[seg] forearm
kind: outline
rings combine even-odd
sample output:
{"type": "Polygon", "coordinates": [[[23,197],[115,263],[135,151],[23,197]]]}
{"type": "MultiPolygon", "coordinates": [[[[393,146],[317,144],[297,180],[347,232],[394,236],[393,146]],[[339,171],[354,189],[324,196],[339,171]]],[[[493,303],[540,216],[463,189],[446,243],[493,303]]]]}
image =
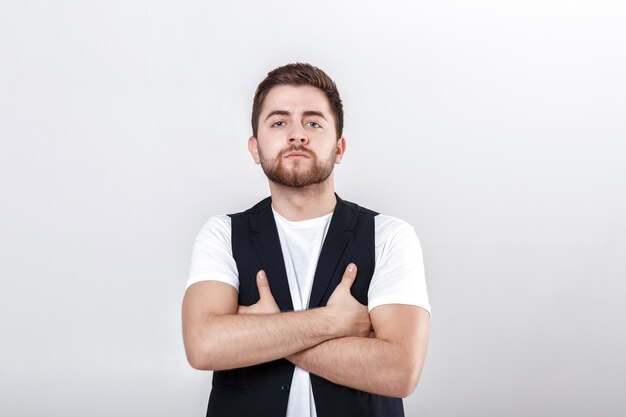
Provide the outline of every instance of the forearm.
{"type": "Polygon", "coordinates": [[[343,337],[324,342],[315,346],[287,357],[294,364],[335,383],[368,392],[383,395],[397,397],[405,397],[409,395],[417,382],[414,368],[411,363],[411,356],[400,347],[382,339],[361,337],[343,337]]]}
{"type": "Polygon", "coordinates": [[[341,336],[338,331],[333,319],[328,313],[326,307],[302,311],[269,314],[231,315],[217,315],[209,317],[198,338],[200,356],[198,360],[202,369],[213,370],[229,369],[249,366],[282,358],[330,339],[341,336]]]}

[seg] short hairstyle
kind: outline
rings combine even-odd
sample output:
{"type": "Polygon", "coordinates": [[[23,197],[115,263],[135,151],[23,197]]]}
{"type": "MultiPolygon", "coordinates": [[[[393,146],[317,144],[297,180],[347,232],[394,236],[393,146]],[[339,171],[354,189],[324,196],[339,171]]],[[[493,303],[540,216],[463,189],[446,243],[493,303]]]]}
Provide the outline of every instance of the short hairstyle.
{"type": "Polygon", "coordinates": [[[308,63],[292,63],[276,68],[268,73],[267,77],[258,85],[254,98],[251,117],[253,136],[257,137],[260,113],[264,101],[268,93],[274,86],[285,85],[297,86],[306,85],[315,87],[323,91],[329,100],[330,107],[335,123],[337,138],[338,139],[342,136],[343,126],[343,107],[341,99],[335,83],[324,71],[308,63]]]}

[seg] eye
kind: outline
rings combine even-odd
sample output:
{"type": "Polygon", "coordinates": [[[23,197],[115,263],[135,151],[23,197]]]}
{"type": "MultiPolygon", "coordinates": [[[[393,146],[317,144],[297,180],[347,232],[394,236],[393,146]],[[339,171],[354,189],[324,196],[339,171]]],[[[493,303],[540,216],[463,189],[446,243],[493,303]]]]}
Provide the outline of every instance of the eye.
{"type": "Polygon", "coordinates": [[[307,124],[314,128],[321,128],[321,125],[320,125],[316,122],[311,121],[313,122],[308,122],[307,124]]]}
{"type": "Polygon", "coordinates": [[[282,121],[279,121],[275,122],[270,126],[275,127],[281,127],[285,125],[286,124],[282,121]]]}

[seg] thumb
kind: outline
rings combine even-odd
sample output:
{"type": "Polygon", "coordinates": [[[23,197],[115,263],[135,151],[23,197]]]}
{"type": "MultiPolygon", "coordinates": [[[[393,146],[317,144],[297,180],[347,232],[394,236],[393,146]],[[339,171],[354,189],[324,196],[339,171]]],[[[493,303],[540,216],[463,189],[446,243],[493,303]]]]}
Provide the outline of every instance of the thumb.
{"type": "Polygon", "coordinates": [[[261,299],[268,297],[273,298],[267,277],[264,271],[260,270],[257,274],[256,280],[260,298],[261,299]]]}
{"type": "Polygon", "coordinates": [[[340,285],[344,286],[346,289],[350,289],[356,278],[357,271],[357,267],[354,263],[350,263],[347,267],[342,278],[340,285]]]}

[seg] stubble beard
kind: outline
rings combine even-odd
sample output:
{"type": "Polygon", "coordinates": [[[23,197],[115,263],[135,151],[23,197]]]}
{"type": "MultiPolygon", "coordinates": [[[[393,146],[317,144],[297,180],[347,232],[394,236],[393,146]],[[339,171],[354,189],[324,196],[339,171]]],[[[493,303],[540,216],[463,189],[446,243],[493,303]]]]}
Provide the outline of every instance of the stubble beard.
{"type": "Polygon", "coordinates": [[[334,167],[335,155],[334,148],[324,160],[318,160],[317,156],[308,151],[308,156],[312,161],[304,160],[296,160],[289,162],[285,160],[284,155],[289,152],[301,150],[297,148],[293,148],[280,154],[273,161],[266,159],[259,147],[259,155],[262,168],[265,174],[270,181],[283,186],[293,188],[299,188],[322,183],[330,176],[334,167]],[[306,164],[312,164],[311,168],[306,168],[306,164]],[[291,164],[291,167],[287,167],[286,164],[291,164]]]}

